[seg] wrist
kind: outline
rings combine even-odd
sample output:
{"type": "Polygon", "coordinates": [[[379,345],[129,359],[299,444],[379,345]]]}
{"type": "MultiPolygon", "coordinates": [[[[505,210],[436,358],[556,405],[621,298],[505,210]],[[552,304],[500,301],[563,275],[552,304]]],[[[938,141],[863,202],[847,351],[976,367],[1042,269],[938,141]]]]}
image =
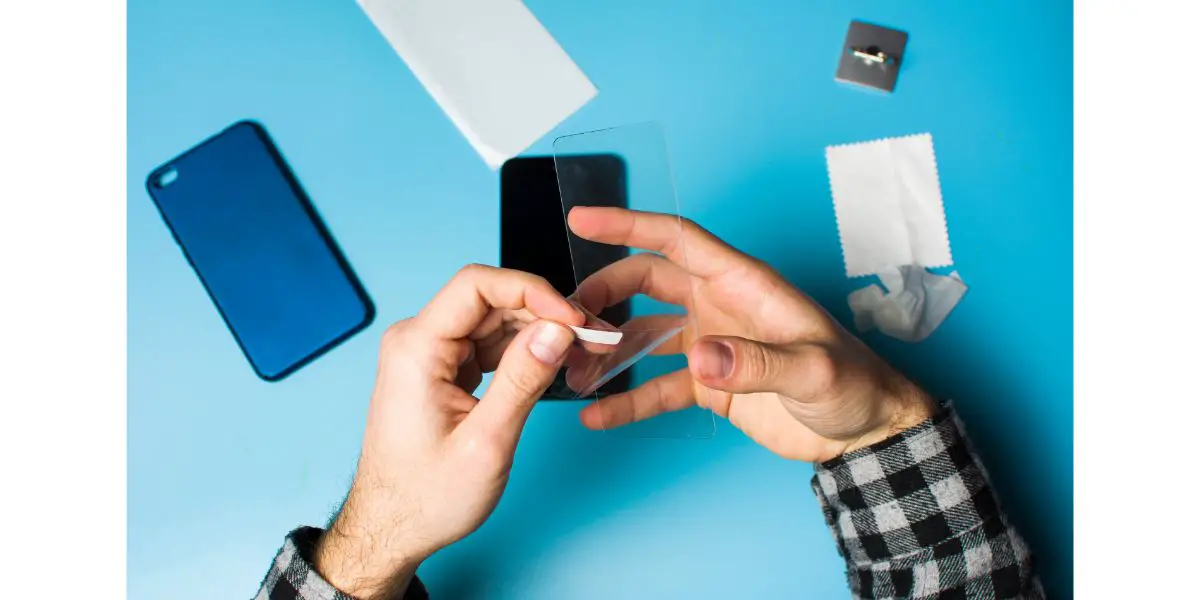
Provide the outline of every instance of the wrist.
{"type": "Polygon", "coordinates": [[[318,542],[314,558],[314,566],[318,573],[335,588],[347,595],[365,600],[402,597],[412,580],[420,563],[425,558],[397,541],[397,536],[360,519],[356,513],[355,500],[353,492],[342,510],[318,542]]]}
{"type": "Polygon", "coordinates": [[[864,433],[857,439],[847,444],[840,454],[845,454],[874,445],[898,434],[905,430],[916,426],[932,417],[936,411],[936,405],[931,396],[909,381],[897,375],[894,385],[886,386],[881,399],[882,414],[880,424],[864,433]]]}

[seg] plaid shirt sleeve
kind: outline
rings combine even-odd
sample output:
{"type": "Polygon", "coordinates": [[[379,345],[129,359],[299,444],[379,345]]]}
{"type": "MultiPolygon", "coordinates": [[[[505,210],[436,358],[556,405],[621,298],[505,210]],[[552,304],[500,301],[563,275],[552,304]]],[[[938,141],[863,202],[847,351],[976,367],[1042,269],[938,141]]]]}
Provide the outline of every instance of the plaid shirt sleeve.
{"type": "Polygon", "coordinates": [[[982,465],[969,447],[962,424],[948,404],[934,417],[885,441],[816,465],[812,484],[841,555],[846,560],[849,583],[854,598],[1042,599],[1045,595],[1033,570],[1031,552],[1001,510],[982,465]]]}
{"type": "MultiPolygon", "coordinates": [[[[310,527],[302,527],[290,532],[275,558],[254,600],[356,600],[337,590],[320,576],[313,566],[313,555],[323,530],[310,527]]],[[[429,596],[422,583],[414,576],[404,596],[394,600],[428,600],[429,596]]]]}

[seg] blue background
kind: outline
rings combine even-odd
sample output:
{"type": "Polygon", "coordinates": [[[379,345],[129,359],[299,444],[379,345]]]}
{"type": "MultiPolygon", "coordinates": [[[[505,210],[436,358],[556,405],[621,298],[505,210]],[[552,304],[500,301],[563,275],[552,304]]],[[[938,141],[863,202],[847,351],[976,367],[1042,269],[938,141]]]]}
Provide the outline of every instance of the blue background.
{"type": "MultiPolygon", "coordinates": [[[[128,420],[128,568],[131,599],[250,597],[289,528],[323,523],[345,493],[356,457],[382,328],[413,313],[465,262],[498,262],[498,182],[352,1],[130,0],[128,8],[128,420]],[[375,326],[280,384],[256,379],[141,187],[150,169],[241,117],[261,119],[276,140],[380,308],[375,326]]],[[[528,5],[600,89],[599,97],[557,129],[557,135],[655,118],[667,128],[683,211],[738,247],[770,262],[847,323],[846,295],[855,285],[844,277],[823,155],[825,145],[921,132],[934,136],[955,265],[972,289],[945,324],[927,341],[915,346],[872,335],[870,345],[936,394],[955,399],[1008,509],[1039,556],[1044,581],[1054,597],[1072,594],[1072,10],[1070,2],[725,1],[529,0],[528,5]],[[883,97],[834,84],[833,71],[846,26],[855,17],[905,29],[912,34],[896,94],[883,97]]],[[[811,467],[778,459],[722,421],[714,440],[702,442],[632,440],[584,431],[577,423],[578,404],[539,405],[522,440],[510,487],[496,514],[477,534],[429,560],[420,572],[437,598],[845,597],[843,569],[809,486],[811,467]]],[[[546,153],[553,133],[530,151],[546,153]]]]}

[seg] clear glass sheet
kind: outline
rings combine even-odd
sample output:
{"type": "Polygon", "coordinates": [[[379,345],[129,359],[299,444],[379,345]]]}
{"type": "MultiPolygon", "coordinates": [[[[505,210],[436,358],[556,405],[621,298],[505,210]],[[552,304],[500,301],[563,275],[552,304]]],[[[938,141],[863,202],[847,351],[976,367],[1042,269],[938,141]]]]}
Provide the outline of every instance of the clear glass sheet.
{"type": "MultiPolygon", "coordinates": [[[[712,412],[694,405],[626,425],[629,414],[645,415],[651,393],[660,386],[641,387],[651,380],[687,367],[683,340],[697,337],[693,277],[687,276],[672,295],[673,304],[641,293],[615,293],[613,283],[637,284],[641,277],[624,276],[646,260],[647,250],[586,240],[568,228],[568,243],[577,287],[589,284],[572,296],[590,317],[585,331],[581,332],[567,362],[566,385],[575,397],[602,400],[618,409],[608,415],[603,426],[615,435],[645,438],[710,438],[716,430],[712,412]],[[630,402],[640,396],[642,402],[630,402]]],[[[606,206],[669,215],[668,227],[675,228],[664,236],[675,244],[674,263],[687,272],[679,209],[664,134],[656,123],[643,123],[560,137],[554,143],[554,159],[565,217],[578,207],[606,206]]],[[[674,397],[691,396],[691,386],[677,385],[674,397]]]]}

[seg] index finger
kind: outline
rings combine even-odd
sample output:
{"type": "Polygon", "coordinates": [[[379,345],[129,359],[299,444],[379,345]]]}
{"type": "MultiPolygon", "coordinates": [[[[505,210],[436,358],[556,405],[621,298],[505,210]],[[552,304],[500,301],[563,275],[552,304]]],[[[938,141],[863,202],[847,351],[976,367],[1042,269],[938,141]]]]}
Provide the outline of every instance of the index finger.
{"type": "Polygon", "coordinates": [[[637,253],[608,265],[589,276],[580,284],[572,296],[588,311],[599,312],[641,293],[660,301],[679,306],[689,307],[692,301],[691,276],[687,271],[662,256],[651,253],[637,253]]]}
{"type": "Polygon", "coordinates": [[[638,248],[661,253],[690,272],[701,277],[715,276],[732,268],[744,255],[692,221],[674,215],[646,212],[610,207],[587,207],[579,206],[572,209],[568,215],[568,224],[575,234],[590,241],[638,248]]]}
{"type": "Polygon", "coordinates": [[[527,310],[538,318],[555,321],[567,325],[583,325],[584,317],[543,278],[525,272],[480,265],[465,266],[422,310],[416,319],[423,329],[445,339],[457,339],[467,337],[488,315],[492,309],[527,310]]]}
{"type": "Polygon", "coordinates": [[[598,399],[584,408],[579,415],[583,424],[590,429],[598,430],[614,428],[648,419],[663,413],[682,410],[696,405],[692,387],[692,379],[686,368],[653,379],[630,391],[598,399]]]}

